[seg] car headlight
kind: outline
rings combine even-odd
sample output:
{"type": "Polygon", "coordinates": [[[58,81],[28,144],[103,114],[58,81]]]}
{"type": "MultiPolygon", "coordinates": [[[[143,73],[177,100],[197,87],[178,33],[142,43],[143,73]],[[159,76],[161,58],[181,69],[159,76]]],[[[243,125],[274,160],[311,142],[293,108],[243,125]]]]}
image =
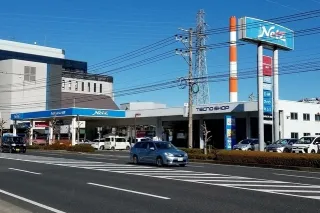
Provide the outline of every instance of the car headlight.
{"type": "Polygon", "coordinates": [[[188,154],[186,153],[184,153],[184,157],[188,157],[188,154]]]}
{"type": "Polygon", "coordinates": [[[13,143],[12,145],[11,143],[11,146],[15,146],[17,145],[13,143]]]}
{"type": "Polygon", "coordinates": [[[284,147],[280,147],[278,148],[276,149],[283,152],[284,151],[284,147]]]}
{"type": "Polygon", "coordinates": [[[165,155],[169,157],[173,157],[174,155],[171,153],[164,153],[165,155]]]}

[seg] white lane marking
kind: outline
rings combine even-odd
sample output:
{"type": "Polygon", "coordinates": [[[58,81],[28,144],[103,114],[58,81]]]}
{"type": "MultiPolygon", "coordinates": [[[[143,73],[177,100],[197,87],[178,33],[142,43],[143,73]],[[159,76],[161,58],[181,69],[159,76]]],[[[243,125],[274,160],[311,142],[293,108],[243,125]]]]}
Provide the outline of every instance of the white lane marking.
{"type": "Polygon", "coordinates": [[[192,167],[199,168],[203,168],[205,166],[200,166],[192,165],[188,164],[187,167],[192,167]]]}
{"type": "Polygon", "coordinates": [[[7,168],[10,170],[18,171],[28,173],[37,175],[41,175],[41,173],[33,172],[25,170],[18,169],[14,168],[7,168]]]}
{"type": "MultiPolygon", "coordinates": [[[[270,183],[266,183],[265,185],[259,184],[218,184],[216,185],[223,186],[233,186],[250,187],[262,187],[279,188],[320,188],[320,186],[312,185],[270,185],[270,183]]],[[[283,184],[282,182],[281,184],[283,184]]]]}
{"type": "Polygon", "coordinates": [[[50,211],[56,213],[66,213],[64,212],[59,210],[45,205],[31,200],[14,194],[0,189],[0,193],[7,195],[12,197],[23,201],[39,207],[50,211]]]}
{"type": "Polygon", "coordinates": [[[165,176],[153,176],[156,177],[168,177],[181,178],[185,178],[189,179],[187,178],[198,179],[254,179],[252,178],[240,177],[224,176],[189,176],[185,175],[181,176],[173,176],[169,175],[171,176],[163,175],[165,176]]]}
{"type": "Polygon", "coordinates": [[[134,173],[135,174],[140,172],[141,174],[141,172],[146,173],[146,172],[150,173],[159,172],[167,172],[167,170],[162,170],[164,171],[160,170],[155,171],[151,170],[133,170],[135,169],[131,170],[125,170],[109,169],[98,169],[96,170],[104,171],[117,172],[121,173],[121,172],[130,174],[134,173]]]}
{"type": "Polygon", "coordinates": [[[262,189],[266,192],[270,192],[268,191],[277,192],[283,192],[298,193],[319,193],[320,195],[320,191],[304,190],[276,190],[262,189]]]}
{"type": "Polygon", "coordinates": [[[302,178],[315,179],[319,179],[320,181],[320,178],[318,177],[309,177],[305,176],[291,175],[276,173],[272,173],[275,175],[282,176],[295,177],[302,178]]]}
{"type": "Polygon", "coordinates": [[[294,172],[307,173],[320,174],[320,172],[303,171],[294,170],[290,170],[277,168],[268,168],[256,167],[240,165],[231,165],[227,164],[211,163],[203,163],[191,162],[194,164],[205,165],[209,166],[208,165],[215,167],[214,166],[231,167],[238,167],[242,168],[243,167],[251,169],[255,169],[268,170],[279,171],[294,172]]]}
{"type": "MultiPolygon", "coordinates": [[[[192,182],[194,181],[195,182],[231,182],[242,183],[240,182],[247,183],[263,183],[266,181],[250,180],[209,180],[201,179],[203,180],[199,179],[201,180],[193,179],[182,179],[184,180],[192,182]]],[[[268,181],[268,183],[281,183],[283,182],[277,181],[268,181]]],[[[232,179],[231,177],[230,179],[232,179]]],[[[232,185],[231,183],[230,185],[232,185]]]]}
{"type": "Polygon", "coordinates": [[[160,196],[152,194],[145,193],[131,190],[124,189],[115,187],[109,186],[93,183],[87,183],[87,184],[101,187],[106,188],[122,191],[131,193],[143,195],[157,198],[163,199],[167,200],[172,198],[160,196]]]}

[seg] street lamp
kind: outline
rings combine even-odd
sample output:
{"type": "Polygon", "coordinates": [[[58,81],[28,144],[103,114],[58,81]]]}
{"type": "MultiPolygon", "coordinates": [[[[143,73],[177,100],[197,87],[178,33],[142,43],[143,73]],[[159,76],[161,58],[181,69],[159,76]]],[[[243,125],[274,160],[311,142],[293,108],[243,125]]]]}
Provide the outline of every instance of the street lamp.
{"type": "Polygon", "coordinates": [[[135,136],[135,140],[137,137],[136,124],[136,120],[137,116],[141,116],[141,114],[139,113],[135,113],[134,122],[134,126],[135,136]]]}

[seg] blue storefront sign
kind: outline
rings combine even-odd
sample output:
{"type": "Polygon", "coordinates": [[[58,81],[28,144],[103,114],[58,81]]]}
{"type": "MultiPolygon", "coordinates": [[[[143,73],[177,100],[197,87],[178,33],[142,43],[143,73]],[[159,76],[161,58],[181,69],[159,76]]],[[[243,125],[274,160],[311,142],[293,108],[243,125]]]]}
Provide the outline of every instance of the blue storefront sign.
{"type": "Polygon", "coordinates": [[[63,109],[51,110],[32,112],[11,114],[11,120],[26,120],[43,118],[60,117],[77,116],[77,115],[81,116],[90,117],[108,117],[121,118],[125,117],[125,111],[123,110],[117,110],[99,109],[77,108],[67,108],[63,109]]]}
{"type": "Polygon", "coordinates": [[[270,22],[254,18],[248,17],[244,17],[240,19],[240,26],[239,39],[255,43],[259,43],[261,42],[267,46],[272,47],[276,46],[280,49],[285,50],[294,50],[294,34],[293,30],[291,30],[283,26],[270,22]]]}
{"type": "Polygon", "coordinates": [[[236,143],[236,125],[235,118],[234,116],[226,115],[225,118],[225,141],[224,146],[226,150],[231,150],[232,148],[236,143]]]}
{"type": "Polygon", "coordinates": [[[268,90],[264,90],[263,93],[263,106],[264,110],[263,110],[265,115],[272,115],[273,110],[272,99],[272,91],[268,90]]]}

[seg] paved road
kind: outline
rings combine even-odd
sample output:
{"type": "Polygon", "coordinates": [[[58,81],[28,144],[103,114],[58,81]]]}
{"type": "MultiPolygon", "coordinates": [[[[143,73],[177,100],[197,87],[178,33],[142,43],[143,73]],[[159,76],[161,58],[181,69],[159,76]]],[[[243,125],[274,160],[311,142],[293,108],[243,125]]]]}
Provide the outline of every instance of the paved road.
{"type": "Polygon", "coordinates": [[[159,168],[147,165],[137,166],[128,164],[127,152],[105,152],[99,155],[73,154],[29,151],[27,155],[9,154],[0,153],[0,171],[1,175],[0,188],[0,199],[10,202],[30,212],[131,212],[211,212],[312,212],[319,212],[320,196],[320,173],[314,173],[220,165],[194,164],[184,168],[174,167],[159,168]]]}

